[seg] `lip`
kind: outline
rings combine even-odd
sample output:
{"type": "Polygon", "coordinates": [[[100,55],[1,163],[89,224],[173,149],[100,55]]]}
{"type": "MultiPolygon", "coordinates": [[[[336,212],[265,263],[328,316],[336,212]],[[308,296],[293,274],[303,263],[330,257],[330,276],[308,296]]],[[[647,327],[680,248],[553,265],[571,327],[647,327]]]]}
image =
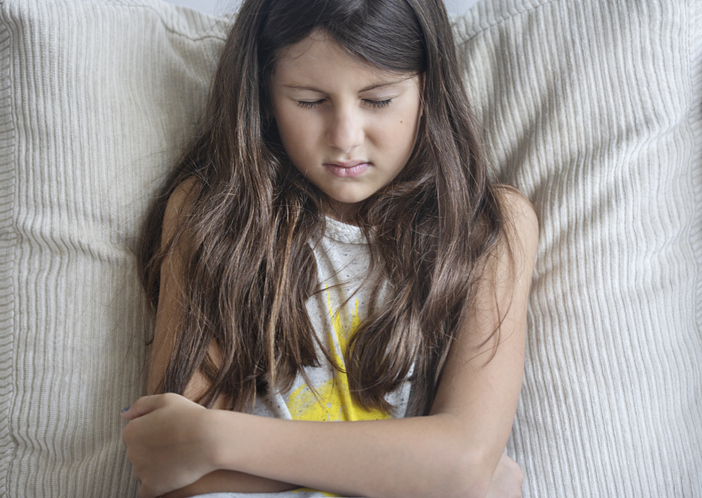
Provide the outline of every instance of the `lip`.
{"type": "Polygon", "coordinates": [[[368,163],[368,161],[362,160],[354,160],[350,161],[331,161],[324,164],[329,165],[331,165],[340,167],[345,168],[352,168],[361,164],[368,163]]]}
{"type": "Polygon", "coordinates": [[[370,163],[368,161],[358,160],[352,161],[336,161],[324,163],[324,166],[333,174],[338,177],[346,178],[359,176],[363,173],[370,167],[370,163]]]}

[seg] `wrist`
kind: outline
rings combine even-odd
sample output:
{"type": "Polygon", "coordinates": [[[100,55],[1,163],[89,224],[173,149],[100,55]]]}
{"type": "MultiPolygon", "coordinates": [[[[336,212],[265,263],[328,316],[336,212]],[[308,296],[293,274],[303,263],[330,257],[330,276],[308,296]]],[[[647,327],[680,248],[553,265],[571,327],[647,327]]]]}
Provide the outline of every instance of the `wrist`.
{"type": "Polygon", "coordinates": [[[240,413],[224,410],[212,409],[206,411],[208,412],[205,426],[207,431],[207,440],[211,443],[210,459],[209,463],[213,466],[213,470],[239,470],[236,457],[237,452],[236,449],[242,444],[241,437],[236,436],[239,428],[239,423],[235,420],[240,413]]]}

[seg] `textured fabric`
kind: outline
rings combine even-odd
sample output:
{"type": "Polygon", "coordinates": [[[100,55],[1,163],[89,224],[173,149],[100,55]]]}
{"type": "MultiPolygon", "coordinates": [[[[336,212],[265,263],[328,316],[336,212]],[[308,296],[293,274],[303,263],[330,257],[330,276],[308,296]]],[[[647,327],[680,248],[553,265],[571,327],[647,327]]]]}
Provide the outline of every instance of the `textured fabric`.
{"type": "Polygon", "coordinates": [[[226,30],[226,23],[155,1],[77,1],[25,0],[3,2],[0,8],[0,113],[0,412],[0,497],[133,497],[136,488],[120,437],[124,424],[118,413],[143,393],[146,344],[152,326],[143,306],[136,274],[134,253],[138,226],[162,176],[198,118],[226,30]]]}
{"type": "Polygon", "coordinates": [[[365,410],[354,402],[351,396],[345,369],[344,357],[349,339],[356,329],[367,317],[370,304],[370,289],[363,283],[368,275],[369,255],[367,243],[359,227],[346,224],[327,218],[325,232],[320,241],[313,246],[317,268],[320,292],[310,298],[306,304],[308,314],[318,339],[317,357],[322,361],[320,367],[308,367],[304,370],[311,384],[311,387],[300,374],[287,392],[274,392],[258,401],[253,413],[284,419],[319,421],[344,421],[379,420],[406,417],[410,391],[410,383],[406,381],[400,389],[387,395],[386,399],[394,409],[390,414],[379,410],[365,410]],[[337,371],[325,360],[323,347],[341,371],[337,371]]]}
{"type": "Polygon", "coordinates": [[[527,364],[522,396],[508,450],[522,466],[526,474],[525,497],[702,497],[702,364],[700,232],[702,225],[700,85],[700,1],[604,0],[497,0],[479,5],[456,24],[467,63],[468,85],[499,178],[520,188],[534,203],[541,223],[540,242],[529,305],[527,364]]]}
{"type": "MultiPolygon", "coordinates": [[[[455,25],[466,60],[470,92],[500,178],[519,187],[533,201],[541,220],[541,239],[530,304],[526,376],[509,451],[524,468],[526,497],[702,497],[702,151],[702,8],[700,0],[492,0],[479,4],[455,25]]],[[[135,486],[122,446],[119,410],[143,393],[143,365],[151,326],[141,302],[134,270],[135,236],[150,197],[197,120],[227,23],[153,0],[4,0],[0,5],[0,412],[0,497],[133,496],[135,486]]]]}
{"type": "MultiPolygon", "coordinates": [[[[380,420],[406,416],[410,394],[410,382],[405,382],[401,388],[387,395],[386,399],[394,409],[390,414],[379,410],[366,410],[356,404],[352,399],[346,374],[335,370],[325,361],[321,348],[326,349],[335,363],[344,369],[344,356],[349,338],[368,315],[370,291],[364,280],[368,276],[369,254],[366,240],[359,228],[327,218],[325,232],[320,242],[313,246],[318,272],[319,289],[326,289],[312,297],[306,303],[309,316],[319,341],[317,356],[322,362],[320,367],[306,367],[305,372],[316,392],[316,396],[300,374],[288,391],[276,392],[258,399],[253,414],[284,419],[332,422],[343,421],[380,420]]],[[[296,498],[318,498],[337,495],[309,489],[298,489],[291,493],[257,494],[252,496],[273,496],[290,495],[296,498]]],[[[229,497],[248,497],[252,494],[224,493],[229,497]]]]}

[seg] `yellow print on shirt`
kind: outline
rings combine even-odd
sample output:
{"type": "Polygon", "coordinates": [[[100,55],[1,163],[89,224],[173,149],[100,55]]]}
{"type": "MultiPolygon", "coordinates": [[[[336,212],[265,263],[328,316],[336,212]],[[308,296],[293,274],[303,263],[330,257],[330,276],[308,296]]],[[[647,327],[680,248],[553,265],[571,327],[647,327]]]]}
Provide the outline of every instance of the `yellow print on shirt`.
{"type": "Polygon", "coordinates": [[[354,309],[352,313],[350,329],[345,331],[339,309],[335,313],[332,308],[331,299],[327,289],[327,302],[332,325],[332,329],[328,331],[328,343],[331,356],[335,363],[343,368],[341,372],[334,370],[334,377],[316,388],[317,397],[306,383],[290,394],[287,403],[292,419],[297,420],[320,421],[343,421],[378,420],[391,418],[390,414],[378,409],[368,410],[354,403],[350,393],[348,378],[344,370],[344,357],[348,344],[349,337],[356,331],[361,323],[358,311],[358,299],[354,300],[354,309]]]}
{"type": "MultiPolygon", "coordinates": [[[[380,410],[368,410],[355,404],[351,398],[347,375],[344,371],[334,370],[334,377],[316,388],[317,395],[305,384],[291,393],[286,404],[293,420],[321,421],[348,421],[389,419],[390,415],[380,410]]],[[[327,303],[333,329],[328,332],[328,344],[332,359],[339,366],[344,367],[344,357],[347,349],[349,337],[355,332],[361,323],[358,311],[359,301],[354,299],[354,308],[351,318],[350,330],[346,331],[343,326],[342,319],[339,310],[333,312],[329,291],[327,290],[327,303]]],[[[300,488],[293,491],[294,493],[319,491],[308,488],[300,488]]],[[[322,491],[323,496],[332,497],[342,496],[322,491]]]]}

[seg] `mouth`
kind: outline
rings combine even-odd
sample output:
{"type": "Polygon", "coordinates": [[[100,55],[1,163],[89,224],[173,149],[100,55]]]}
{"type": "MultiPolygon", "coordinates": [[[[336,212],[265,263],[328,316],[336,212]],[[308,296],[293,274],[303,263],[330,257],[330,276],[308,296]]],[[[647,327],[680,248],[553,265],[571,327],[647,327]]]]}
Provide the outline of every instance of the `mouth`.
{"type": "Polygon", "coordinates": [[[324,167],[328,169],[333,174],[338,177],[346,178],[359,176],[369,168],[371,164],[367,161],[359,160],[354,161],[337,161],[324,163],[324,167]]]}

